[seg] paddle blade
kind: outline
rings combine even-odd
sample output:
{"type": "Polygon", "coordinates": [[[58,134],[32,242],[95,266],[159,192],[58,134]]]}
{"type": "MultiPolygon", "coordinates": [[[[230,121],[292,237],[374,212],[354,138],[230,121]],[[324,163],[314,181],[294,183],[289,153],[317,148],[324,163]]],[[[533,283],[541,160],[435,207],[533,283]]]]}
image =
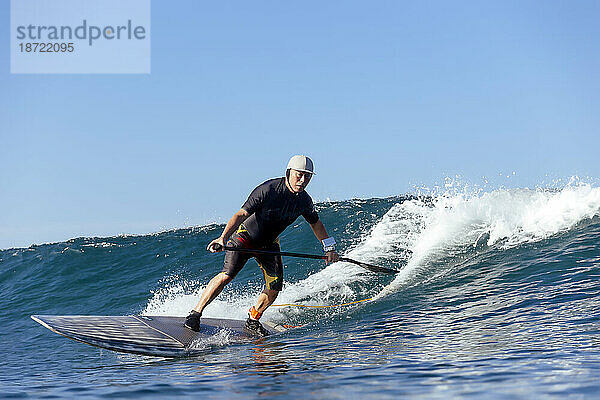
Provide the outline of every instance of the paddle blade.
{"type": "Polygon", "coordinates": [[[339,261],[343,261],[353,263],[362,267],[370,271],[380,273],[394,274],[400,272],[400,271],[383,267],[370,264],[343,257],[341,257],[339,261]]]}

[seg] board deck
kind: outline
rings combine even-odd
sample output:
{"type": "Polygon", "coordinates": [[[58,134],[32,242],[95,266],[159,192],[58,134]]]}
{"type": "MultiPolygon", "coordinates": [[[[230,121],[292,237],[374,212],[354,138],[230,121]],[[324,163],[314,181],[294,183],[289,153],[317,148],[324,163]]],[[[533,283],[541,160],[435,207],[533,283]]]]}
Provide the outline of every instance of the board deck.
{"type": "MultiPolygon", "coordinates": [[[[256,339],[256,337],[246,333],[244,329],[245,321],[228,319],[202,318],[199,333],[184,327],[184,317],[161,316],[75,316],[31,315],[32,319],[54,332],[69,338],[94,346],[116,351],[147,355],[169,357],[176,357],[194,354],[194,344],[200,341],[214,337],[217,333],[224,332],[239,341],[256,339]]],[[[287,329],[281,325],[263,321],[263,326],[272,334],[283,332],[287,329]]]]}

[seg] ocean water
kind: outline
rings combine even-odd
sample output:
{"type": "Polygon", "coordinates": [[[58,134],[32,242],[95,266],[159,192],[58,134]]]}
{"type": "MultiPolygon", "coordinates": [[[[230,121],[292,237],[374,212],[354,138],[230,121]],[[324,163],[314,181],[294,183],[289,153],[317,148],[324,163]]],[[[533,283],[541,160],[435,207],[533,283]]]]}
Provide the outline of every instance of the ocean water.
{"type": "MultiPolygon", "coordinates": [[[[369,298],[373,300],[343,307],[317,308],[272,307],[262,319],[304,326],[273,337],[246,343],[232,343],[225,333],[198,345],[198,356],[174,359],[129,355],[99,349],[58,336],[28,318],[31,314],[150,315],[186,315],[211,277],[222,268],[223,255],[205,252],[206,243],[221,233],[222,225],[203,226],[139,236],[77,238],[68,241],[0,251],[1,355],[0,396],[16,398],[123,398],[158,397],[181,398],[399,398],[600,398],[600,187],[575,182],[559,189],[517,189],[446,193],[438,195],[353,200],[318,204],[319,215],[338,242],[341,255],[401,270],[396,276],[378,275],[351,264],[284,258],[286,283],[277,303],[332,305],[369,298]]],[[[253,260],[205,311],[206,316],[243,319],[262,288],[262,276],[253,260]]],[[[281,235],[282,250],[319,253],[320,249],[308,225],[301,218],[281,235]]]]}

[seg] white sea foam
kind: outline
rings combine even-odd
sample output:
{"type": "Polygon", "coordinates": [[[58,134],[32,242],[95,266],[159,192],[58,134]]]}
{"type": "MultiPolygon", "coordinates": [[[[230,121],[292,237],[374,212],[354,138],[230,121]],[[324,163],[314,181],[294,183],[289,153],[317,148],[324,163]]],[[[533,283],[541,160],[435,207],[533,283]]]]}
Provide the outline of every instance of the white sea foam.
{"type": "MultiPolygon", "coordinates": [[[[429,204],[418,199],[395,204],[346,256],[367,262],[375,263],[397,258],[400,253],[410,250],[412,254],[407,264],[391,283],[379,293],[378,298],[397,290],[413,276],[415,271],[437,258],[451,254],[453,250],[480,244],[495,245],[507,248],[528,242],[541,240],[570,228],[584,219],[600,214],[600,189],[584,183],[571,183],[559,190],[525,189],[497,190],[489,192],[461,193],[438,195],[429,204]]],[[[368,281],[371,275],[359,266],[340,262],[328,266],[300,281],[286,284],[276,303],[297,303],[320,305],[327,305],[342,298],[352,300],[357,299],[351,284],[368,281]]],[[[191,294],[179,283],[168,283],[149,300],[143,313],[150,315],[185,315],[194,305],[204,288],[199,285],[191,294]]],[[[204,316],[241,319],[246,317],[248,308],[254,303],[260,292],[260,288],[246,288],[243,292],[235,293],[227,289],[205,309],[204,316]]],[[[266,315],[269,320],[281,320],[285,317],[282,309],[270,308],[266,315]]],[[[303,309],[287,309],[286,313],[295,312],[302,313],[303,309]]]]}
{"type": "Polygon", "coordinates": [[[231,331],[225,330],[227,329],[222,329],[212,336],[206,338],[198,339],[192,342],[189,347],[191,351],[201,350],[215,346],[219,347],[226,345],[235,341],[236,340],[232,340],[232,336],[231,331]]]}
{"type": "Polygon", "coordinates": [[[422,225],[423,229],[415,235],[411,249],[413,253],[407,265],[391,284],[378,295],[383,296],[395,290],[409,278],[415,270],[432,260],[447,254],[451,251],[466,246],[477,246],[484,238],[487,245],[497,245],[503,248],[510,248],[524,243],[542,240],[572,227],[583,220],[600,214],[600,188],[584,183],[572,182],[559,190],[527,189],[497,190],[487,193],[447,195],[436,197],[431,208],[422,203],[414,205],[424,208],[422,225]]]}

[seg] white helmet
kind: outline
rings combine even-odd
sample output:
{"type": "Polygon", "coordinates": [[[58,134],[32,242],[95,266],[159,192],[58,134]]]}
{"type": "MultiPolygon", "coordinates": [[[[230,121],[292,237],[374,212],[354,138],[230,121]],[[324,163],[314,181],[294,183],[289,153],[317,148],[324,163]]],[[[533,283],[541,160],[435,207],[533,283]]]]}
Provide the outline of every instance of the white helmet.
{"type": "Polygon", "coordinates": [[[286,171],[293,169],[298,171],[307,172],[314,175],[314,170],[313,161],[309,157],[302,155],[294,155],[289,161],[287,166],[286,171]]]}

